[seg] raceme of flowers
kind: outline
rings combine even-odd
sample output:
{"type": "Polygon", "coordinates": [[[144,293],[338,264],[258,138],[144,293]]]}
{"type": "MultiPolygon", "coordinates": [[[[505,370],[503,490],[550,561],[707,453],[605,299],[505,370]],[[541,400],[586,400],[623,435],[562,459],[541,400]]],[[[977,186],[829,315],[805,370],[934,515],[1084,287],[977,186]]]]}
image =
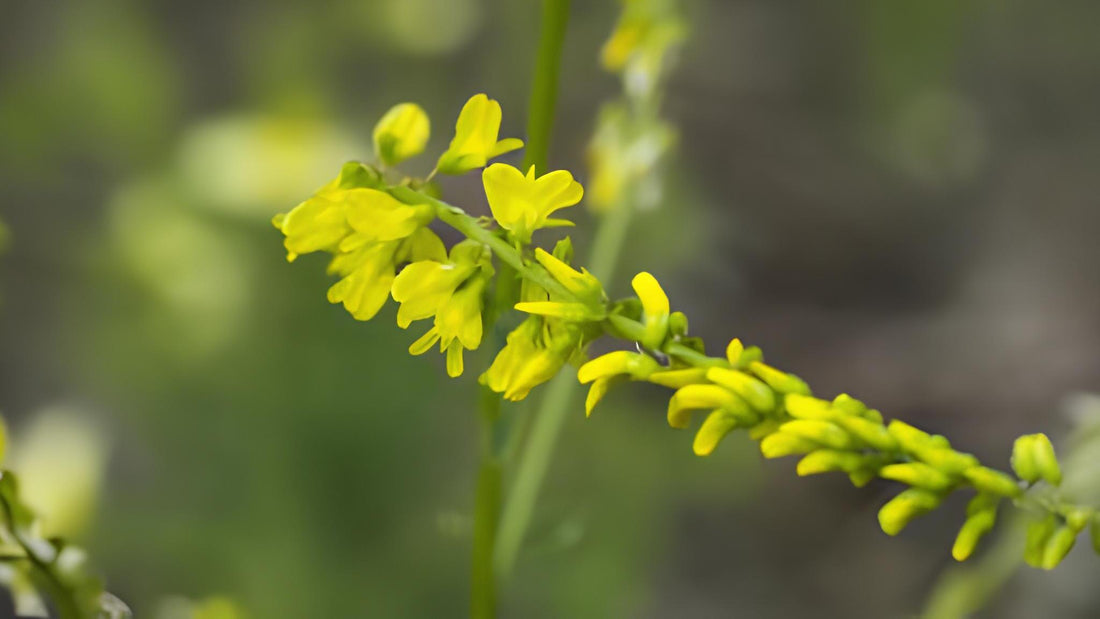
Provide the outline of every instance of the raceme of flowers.
{"type": "Polygon", "coordinates": [[[950,493],[966,489],[974,492],[951,554],[960,562],[971,555],[981,537],[993,528],[1000,508],[1007,503],[1035,515],[1029,529],[1025,558],[1030,565],[1047,569],[1058,566],[1085,527],[1091,529],[1094,544],[1100,553],[1100,518],[1095,509],[1074,504],[1060,494],[1061,470],[1051,442],[1041,433],[1018,438],[1010,460],[1016,477],[983,465],[973,455],[957,451],[944,436],[933,435],[898,420],[885,421],[882,414],[844,393],[831,400],[815,398],[804,381],[765,362],[761,350],[733,338],[722,357],[707,356],[701,339],[689,336],[687,316],[671,310],[670,300],[652,274],[641,272],[632,280],[635,297],[609,301],[601,282],[585,269],[571,266],[572,245],[567,237],[548,251],[531,245],[539,229],[573,225],[553,215],[580,202],[585,191],[567,170],[540,173],[488,161],[523,145],[517,138],[500,139],[501,105],[482,93],[471,98],[460,111],[454,138],[426,178],[396,176],[392,166],[421,154],[429,141],[429,118],[419,106],[403,102],[386,113],[373,131],[376,165],[348,162],[336,178],[273,223],[283,234],[288,261],[312,251],[329,253],[328,273],[338,279],[328,290],[328,301],[340,304],[359,321],[372,319],[391,296],[398,304],[397,323],[403,329],[430,319],[408,350],[419,355],[438,345],[450,377],[464,373],[464,351],[479,349],[498,300],[525,314],[479,380],[508,400],[521,400],[568,364],[578,365],[577,378],[590,386],[585,410],[588,415],[612,387],[630,381],[643,381],[671,388],[667,418],[673,428],[689,428],[695,410],[709,411],[695,435],[694,452],[708,456],[731,431],[745,430],[767,459],[799,455],[798,475],[841,472],[859,487],[879,478],[907,486],[879,510],[881,530],[895,536],[916,518],[938,507],[950,493]],[[491,218],[476,218],[436,198],[439,189],[430,181],[437,174],[462,174],[479,168],[491,218]],[[632,347],[588,360],[587,346],[602,335],[632,343],[632,347]],[[468,237],[448,250],[430,226],[438,221],[468,237]]]}

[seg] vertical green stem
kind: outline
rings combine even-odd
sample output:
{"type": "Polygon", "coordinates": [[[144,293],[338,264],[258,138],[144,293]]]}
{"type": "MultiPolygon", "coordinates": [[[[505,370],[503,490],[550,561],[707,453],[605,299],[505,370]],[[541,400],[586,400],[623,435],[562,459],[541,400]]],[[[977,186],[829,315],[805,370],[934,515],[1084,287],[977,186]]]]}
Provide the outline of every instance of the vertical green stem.
{"type": "MultiPolygon", "coordinates": [[[[524,540],[556,443],[568,413],[577,410],[576,399],[579,384],[572,372],[564,371],[556,376],[548,385],[538,408],[502,513],[494,560],[495,568],[501,577],[509,574],[524,540]]],[[[632,204],[620,203],[600,221],[590,257],[591,272],[602,281],[609,281],[613,274],[623,245],[633,212],[632,204]]]]}
{"type": "MultiPolygon", "coordinates": [[[[495,618],[497,574],[495,570],[495,545],[498,535],[497,527],[500,516],[502,467],[500,454],[497,445],[497,434],[507,430],[499,425],[501,397],[483,386],[481,400],[482,445],[475,501],[473,544],[471,575],[471,617],[478,619],[495,618]]],[[[550,137],[553,125],[560,68],[560,59],[569,13],[569,0],[542,0],[541,32],[528,110],[528,137],[523,168],[533,165],[541,172],[546,171],[550,137]]],[[[517,283],[511,269],[503,269],[498,280],[498,289],[493,301],[493,317],[510,308],[515,301],[517,283]]]]}
{"type": "Polygon", "coordinates": [[[472,561],[471,570],[471,599],[470,616],[475,619],[491,619],[495,617],[496,601],[496,578],[493,567],[494,542],[496,537],[501,499],[501,486],[502,468],[494,446],[494,429],[500,413],[500,396],[483,386],[480,395],[481,421],[481,452],[475,499],[472,561]]]}
{"type": "Polygon", "coordinates": [[[524,171],[533,164],[539,173],[546,172],[550,138],[554,120],[562,49],[569,16],[570,0],[542,0],[541,31],[528,109],[527,140],[523,165],[524,171]]]}

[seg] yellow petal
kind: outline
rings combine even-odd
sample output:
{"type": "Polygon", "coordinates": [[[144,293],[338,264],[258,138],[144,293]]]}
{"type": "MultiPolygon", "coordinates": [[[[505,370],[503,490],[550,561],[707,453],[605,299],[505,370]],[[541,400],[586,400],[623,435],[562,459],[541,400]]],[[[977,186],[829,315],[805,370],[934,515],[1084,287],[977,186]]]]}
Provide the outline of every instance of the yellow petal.
{"type": "Polygon", "coordinates": [[[368,320],[376,315],[386,300],[395,277],[392,259],[396,243],[379,243],[369,249],[361,264],[345,277],[328,289],[328,300],[332,303],[342,303],[356,320],[368,320]]]}
{"type": "Polygon", "coordinates": [[[375,126],[372,135],[376,156],[387,165],[395,165],[422,152],[428,140],[430,132],[430,121],[424,110],[418,105],[411,103],[402,103],[391,107],[375,126]]]}
{"type": "Polygon", "coordinates": [[[669,299],[655,278],[649,272],[640,272],[632,280],[632,286],[642,304],[644,313],[648,316],[659,316],[669,314],[670,310],[669,299]]]}

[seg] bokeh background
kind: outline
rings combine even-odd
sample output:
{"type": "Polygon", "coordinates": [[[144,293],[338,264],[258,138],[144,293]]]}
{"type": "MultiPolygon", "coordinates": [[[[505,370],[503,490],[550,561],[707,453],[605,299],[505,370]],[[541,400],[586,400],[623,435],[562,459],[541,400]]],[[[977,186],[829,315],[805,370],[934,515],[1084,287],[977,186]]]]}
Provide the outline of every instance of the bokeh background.
{"type": "MultiPolygon", "coordinates": [[[[488,92],[504,104],[504,135],[521,135],[539,14],[537,3],[500,0],[138,1],[8,2],[0,26],[0,215],[11,233],[0,261],[0,407],[14,434],[11,466],[34,478],[51,527],[88,547],[111,586],[142,617],[153,617],[174,597],[228,596],[255,617],[457,617],[466,613],[470,515],[477,439],[473,379],[446,380],[440,358],[407,356],[410,335],[392,326],[392,308],[368,324],[325,302],[321,259],[286,263],[271,220],[333,176],[343,161],[368,157],[370,126],[398,101],[419,101],[434,119],[431,153],[443,150],[456,112],[471,93],[488,92]]],[[[736,334],[828,395],[844,391],[938,433],[1003,469],[1015,434],[1043,430],[1064,445],[1075,423],[1063,413],[1069,395],[1100,389],[1100,122],[1099,4],[931,0],[917,3],[687,0],[690,33],[665,100],[666,115],[681,131],[663,205],[636,218],[620,273],[651,270],[713,348],[736,334]]],[[[909,617],[920,613],[944,568],[964,504],[955,502],[891,540],[876,529],[875,511],[895,489],[885,483],[855,491],[841,478],[797,479],[793,461],[762,462],[748,439],[730,439],[708,460],[691,455],[691,434],[668,429],[660,390],[614,392],[594,418],[571,414],[515,576],[502,595],[508,617],[909,617]]],[[[599,106],[621,87],[594,62],[619,10],[613,1],[574,2],[551,161],[585,179],[584,152],[599,106]]],[[[1100,608],[1100,562],[1081,547],[1055,573],[1018,572],[982,617],[1094,617],[1100,608]]],[[[444,182],[448,198],[477,212],[485,208],[476,175],[444,182]]],[[[576,210],[578,253],[584,254],[590,217],[576,210]]],[[[530,415],[530,407],[509,406],[506,415],[530,415]]]]}

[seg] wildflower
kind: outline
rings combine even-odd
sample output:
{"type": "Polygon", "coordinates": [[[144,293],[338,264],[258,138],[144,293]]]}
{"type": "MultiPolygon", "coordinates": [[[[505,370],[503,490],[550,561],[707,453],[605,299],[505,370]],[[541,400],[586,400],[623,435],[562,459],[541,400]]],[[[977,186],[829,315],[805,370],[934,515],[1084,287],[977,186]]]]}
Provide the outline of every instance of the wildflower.
{"type": "Polygon", "coordinates": [[[584,268],[578,272],[567,263],[540,248],[535,249],[535,258],[565,289],[582,302],[540,301],[524,301],[515,305],[515,309],[528,313],[554,317],[574,322],[602,320],[606,314],[604,303],[606,299],[602,286],[599,281],[584,268]]]}
{"type": "Polygon", "coordinates": [[[330,273],[340,275],[342,279],[329,288],[327,297],[330,303],[342,303],[345,308],[355,319],[364,321],[373,318],[385,303],[395,278],[397,266],[405,262],[442,259],[446,256],[442,243],[435,234],[426,228],[419,228],[404,239],[376,242],[367,242],[351,251],[336,254],[327,269],[330,273]]]}
{"type": "Polygon", "coordinates": [[[395,279],[392,286],[392,297],[401,304],[397,317],[398,326],[406,328],[414,321],[435,316],[434,326],[410,346],[410,353],[416,355],[423,354],[438,342],[441,351],[447,354],[447,373],[454,378],[462,374],[463,368],[463,351],[476,349],[480,345],[483,329],[482,325],[483,293],[493,272],[486,249],[479,242],[465,241],[456,245],[446,261],[428,260],[418,261],[408,265],[395,279]]]}
{"type": "Polygon", "coordinates": [[[375,126],[372,134],[375,153],[379,160],[388,165],[395,165],[424,151],[430,132],[430,122],[428,116],[420,106],[412,103],[402,103],[391,107],[375,126]]]}
{"type": "Polygon", "coordinates": [[[1042,478],[1054,487],[1061,484],[1062,474],[1052,445],[1047,435],[1041,434],[1025,435],[1020,437],[1015,441],[1012,458],[1012,466],[1018,477],[1026,482],[1033,483],[1042,478]]]}
{"type": "Polygon", "coordinates": [[[516,401],[524,399],[533,388],[551,379],[565,364],[581,346],[582,335],[581,331],[570,324],[531,315],[508,335],[505,347],[500,351],[480,380],[493,391],[503,394],[505,399],[516,401]]]}
{"type": "Polygon", "coordinates": [[[508,230],[517,242],[529,243],[532,232],[540,228],[571,225],[568,221],[548,219],[549,215],[560,209],[577,204],[583,196],[583,189],[567,170],[554,171],[536,178],[534,165],[530,167],[526,175],[513,166],[498,163],[488,167],[482,175],[484,188],[494,219],[504,228],[508,230]]]}
{"type": "Polygon", "coordinates": [[[380,185],[380,177],[376,171],[358,162],[350,162],[344,165],[339,175],[320,189],[310,198],[298,205],[288,213],[276,215],[271,222],[285,235],[284,244],[287,251],[287,260],[293,262],[300,254],[322,251],[336,252],[338,244],[352,231],[348,221],[348,211],[353,208],[354,194],[347,194],[348,190],[360,188],[377,189],[380,185]]]}
{"type": "Polygon", "coordinates": [[[463,107],[456,124],[456,133],[447,150],[439,158],[436,168],[440,173],[456,175],[485,166],[490,159],[522,147],[524,143],[515,137],[497,141],[502,117],[501,105],[495,100],[490,99],[484,94],[479,94],[470,98],[463,107]]]}

